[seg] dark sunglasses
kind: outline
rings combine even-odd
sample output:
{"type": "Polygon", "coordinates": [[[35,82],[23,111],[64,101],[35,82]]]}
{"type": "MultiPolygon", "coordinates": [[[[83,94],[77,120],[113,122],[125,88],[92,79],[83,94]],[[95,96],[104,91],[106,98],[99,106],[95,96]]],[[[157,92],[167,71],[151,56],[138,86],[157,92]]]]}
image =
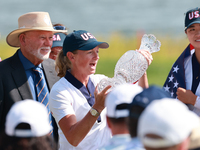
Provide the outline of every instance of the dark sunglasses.
{"type": "Polygon", "coordinates": [[[54,26],[53,28],[56,30],[66,30],[66,27],[64,26],[54,26]]]}

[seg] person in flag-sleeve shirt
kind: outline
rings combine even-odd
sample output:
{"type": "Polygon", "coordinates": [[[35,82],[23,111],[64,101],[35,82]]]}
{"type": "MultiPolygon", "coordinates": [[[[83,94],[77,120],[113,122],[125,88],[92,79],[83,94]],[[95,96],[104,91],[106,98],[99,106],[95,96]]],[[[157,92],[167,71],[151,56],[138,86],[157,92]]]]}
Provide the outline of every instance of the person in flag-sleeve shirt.
{"type": "Polygon", "coordinates": [[[188,105],[189,108],[198,115],[200,116],[200,87],[199,83],[200,79],[200,8],[196,8],[190,10],[186,12],[185,19],[185,32],[187,36],[190,43],[177,60],[172,67],[172,68],[166,80],[163,88],[171,94],[171,97],[177,98],[179,100],[188,105]]]}

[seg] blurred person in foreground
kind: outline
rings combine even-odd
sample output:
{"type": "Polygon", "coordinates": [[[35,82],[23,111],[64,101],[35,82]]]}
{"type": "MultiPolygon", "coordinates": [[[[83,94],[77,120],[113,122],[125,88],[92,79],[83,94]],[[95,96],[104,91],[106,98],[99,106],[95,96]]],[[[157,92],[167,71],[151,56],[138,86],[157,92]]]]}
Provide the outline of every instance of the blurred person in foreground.
{"type": "Polygon", "coordinates": [[[189,148],[190,136],[193,130],[194,129],[200,126],[200,121],[198,116],[193,112],[188,109],[186,105],[179,101],[171,98],[163,98],[165,99],[155,100],[149,104],[149,105],[142,113],[139,119],[138,130],[138,135],[145,148],[148,150],[188,150],[189,148]]]}
{"type": "Polygon", "coordinates": [[[200,150],[200,127],[198,127],[194,129],[193,130],[190,136],[189,150],[200,150]]]}
{"type": "Polygon", "coordinates": [[[128,107],[135,95],[143,90],[140,86],[132,84],[122,84],[113,89],[106,97],[105,102],[105,106],[107,110],[106,114],[106,118],[108,126],[110,129],[112,134],[112,138],[111,139],[106,145],[101,148],[100,149],[100,150],[125,149],[127,142],[131,140],[129,132],[126,122],[126,120],[129,114],[128,107]]]}
{"type": "Polygon", "coordinates": [[[52,128],[49,123],[48,111],[47,111],[46,107],[42,104],[33,100],[26,99],[26,100],[21,101],[17,102],[12,106],[7,115],[6,119],[5,128],[5,132],[2,133],[0,137],[0,149],[3,150],[56,150],[56,145],[53,139],[50,135],[50,132],[52,128]]]}
{"type": "Polygon", "coordinates": [[[171,97],[179,99],[181,101],[189,106],[189,109],[196,113],[199,117],[200,115],[200,83],[199,85],[200,79],[200,8],[196,8],[190,10],[186,12],[185,19],[185,33],[190,43],[187,47],[182,53],[176,61],[172,67],[172,68],[166,80],[164,85],[164,89],[169,92],[170,92],[171,96],[171,97]]]}
{"type": "MultiPolygon", "coordinates": [[[[10,108],[15,102],[20,101],[24,99],[32,99],[40,102],[44,104],[50,112],[49,107],[48,98],[49,92],[54,83],[60,79],[56,76],[54,60],[48,59],[51,51],[51,47],[53,42],[53,34],[57,32],[66,32],[63,30],[54,30],[50,18],[49,13],[45,12],[29,12],[19,17],[18,22],[18,29],[15,30],[9,33],[6,39],[9,46],[15,47],[19,47],[16,53],[12,56],[0,62],[0,71],[1,69],[0,78],[0,130],[4,130],[5,118],[10,108]],[[39,93],[39,87],[42,87],[39,93]],[[41,80],[37,79],[40,77],[41,80]]],[[[49,111],[50,122],[53,126],[55,132],[51,134],[54,135],[56,139],[57,137],[56,125],[49,111]]]]}
{"type": "Polygon", "coordinates": [[[157,99],[168,98],[170,97],[170,94],[160,87],[155,85],[152,85],[148,87],[150,88],[145,89],[141,92],[136,95],[132,100],[132,101],[129,106],[129,115],[127,120],[127,124],[129,132],[131,137],[131,141],[127,143],[126,144],[126,150],[143,150],[144,148],[142,144],[137,135],[138,125],[138,121],[141,114],[148,105],[153,101],[157,99]]]}
{"type": "Polygon", "coordinates": [[[49,57],[51,59],[56,60],[58,54],[62,49],[64,40],[67,34],[67,31],[66,27],[62,24],[54,24],[53,27],[55,30],[64,30],[66,31],[65,33],[59,32],[60,33],[55,33],[53,36],[53,43],[51,49],[51,51],[49,57]]]}
{"type": "MultiPolygon", "coordinates": [[[[95,75],[96,68],[99,57],[98,53],[100,48],[104,48],[105,49],[109,47],[108,43],[104,42],[99,42],[92,34],[87,31],[83,30],[77,30],[67,35],[64,41],[63,48],[56,60],[56,66],[58,66],[58,76],[62,78],[56,83],[54,85],[50,93],[50,108],[54,116],[59,127],[59,142],[60,150],[69,149],[80,149],[91,150],[96,149],[104,145],[111,137],[111,133],[106,123],[106,111],[104,103],[106,95],[108,94],[108,89],[112,86],[107,86],[102,92],[98,93],[97,88],[95,88],[102,78],[106,78],[106,75],[95,75]]],[[[143,50],[144,55],[148,58],[147,60],[150,64],[152,60],[151,54],[147,51],[143,50]]]]}

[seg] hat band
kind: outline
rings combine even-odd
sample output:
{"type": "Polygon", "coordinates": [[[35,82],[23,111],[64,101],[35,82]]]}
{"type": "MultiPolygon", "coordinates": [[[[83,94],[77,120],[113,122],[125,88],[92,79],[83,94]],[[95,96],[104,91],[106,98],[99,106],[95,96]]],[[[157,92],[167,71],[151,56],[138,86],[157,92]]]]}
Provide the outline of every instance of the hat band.
{"type": "Polygon", "coordinates": [[[154,148],[158,148],[169,147],[175,145],[177,144],[175,143],[173,143],[173,142],[166,139],[154,139],[156,138],[152,139],[154,138],[144,137],[144,139],[142,139],[143,144],[148,147],[154,148]]]}
{"type": "Polygon", "coordinates": [[[128,109],[129,104],[125,103],[123,103],[116,106],[115,118],[128,117],[129,112],[128,109]]]}
{"type": "Polygon", "coordinates": [[[116,118],[127,117],[128,117],[129,111],[124,109],[125,110],[116,110],[115,115],[116,118]]]}
{"type": "Polygon", "coordinates": [[[22,130],[16,129],[18,130],[15,130],[14,136],[19,137],[33,137],[32,131],[30,130],[22,130]]]}

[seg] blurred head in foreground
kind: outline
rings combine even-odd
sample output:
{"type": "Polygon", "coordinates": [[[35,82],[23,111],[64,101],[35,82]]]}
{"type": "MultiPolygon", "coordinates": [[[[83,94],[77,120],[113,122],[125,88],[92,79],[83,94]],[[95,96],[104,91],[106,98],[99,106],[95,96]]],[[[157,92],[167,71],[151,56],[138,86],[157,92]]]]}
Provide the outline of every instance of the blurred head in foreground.
{"type": "Polygon", "coordinates": [[[105,100],[105,105],[107,109],[107,114],[106,112],[108,126],[111,128],[111,132],[113,129],[114,134],[124,133],[128,133],[128,129],[126,123],[126,118],[127,118],[129,114],[128,107],[132,100],[135,95],[139,93],[143,90],[140,86],[132,84],[122,84],[113,89],[107,96],[105,100]],[[121,126],[121,129],[123,129],[124,127],[124,130],[121,130],[114,131],[114,126],[118,126],[116,125],[121,126]],[[122,127],[123,125],[123,128],[122,127]],[[125,131],[127,132],[124,132],[125,131]]]}
{"type": "Polygon", "coordinates": [[[42,104],[36,101],[27,99],[27,100],[20,101],[15,103],[11,108],[7,115],[6,119],[5,128],[5,133],[1,136],[0,147],[1,150],[5,150],[9,148],[11,148],[8,150],[19,150],[17,149],[24,150],[45,150],[43,149],[52,150],[56,148],[56,146],[52,138],[49,134],[50,131],[52,127],[50,126],[49,121],[48,112],[45,106],[42,104]]]}
{"type": "Polygon", "coordinates": [[[153,101],[158,99],[167,98],[167,97],[169,98],[171,97],[168,92],[164,91],[164,89],[155,85],[152,85],[148,87],[150,88],[145,89],[141,92],[136,95],[133,99],[129,107],[129,111],[128,126],[131,137],[137,137],[137,135],[138,121],[141,114],[148,105],[153,101]]]}
{"type": "Polygon", "coordinates": [[[168,98],[164,98],[164,99],[154,101],[144,110],[139,119],[138,130],[138,134],[144,146],[147,150],[156,150],[160,149],[165,150],[187,150],[189,146],[189,142],[190,140],[189,138],[194,128],[199,127],[200,123],[199,117],[191,111],[190,111],[186,105],[179,101],[175,99],[168,98]]]}

